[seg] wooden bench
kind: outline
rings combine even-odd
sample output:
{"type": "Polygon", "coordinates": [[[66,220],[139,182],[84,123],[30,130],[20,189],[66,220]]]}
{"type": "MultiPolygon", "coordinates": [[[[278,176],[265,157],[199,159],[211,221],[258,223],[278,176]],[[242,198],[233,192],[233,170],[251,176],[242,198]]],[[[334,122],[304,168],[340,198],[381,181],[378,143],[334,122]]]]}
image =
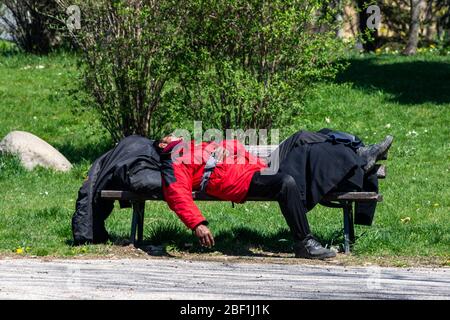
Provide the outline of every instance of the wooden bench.
{"type": "MultiPolygon", "coordinates": [[[[382,195],[375,192],[336,192],[328,194],[324,197],[323,201],[327,202],[326,206],[343,209],[344,241],[344,250],[346,254],[350,252],[350,245],[355,241],[354,222],[354,204],[358,202],[371,202],[373,201],[382,202],[383,198],[382,195]]],[[[130,201],[132,205],[133,210],[131,228],[131,237],[130,242],[137,246],[143,242],[143,233],[145,206],[145,201],[159,201],[164,200],[161,195],[147,195],[134,193],[129,191],[115,190],[102,190],[100,196],[104,199],[113,200],[130,201]]],[[[249,146],[249,151],[261,158],[267,158],[272,151],[278,146],[270,145],[268,146],[249,146]]],[[[192,194],[194,201],[224,201],[200,192],[193,192],[192,194]]],[[[386,176],[386,169],[384,165],[376,165],[378,179],[384,179],[386,176]]],[[[246,201],[274,201],[276,200],[257,197],[249,197],[246,201]]]]}

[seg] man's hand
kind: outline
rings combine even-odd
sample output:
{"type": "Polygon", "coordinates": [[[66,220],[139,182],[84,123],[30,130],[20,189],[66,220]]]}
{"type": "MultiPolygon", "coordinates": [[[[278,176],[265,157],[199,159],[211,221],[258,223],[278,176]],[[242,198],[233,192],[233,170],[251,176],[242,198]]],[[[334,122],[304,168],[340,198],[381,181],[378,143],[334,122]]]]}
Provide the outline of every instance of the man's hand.
{"type": "Polygon", "coordinates": [[[202,246],[211,247],[215,244],[213,236],[208,227],[202,224],[201,224],[196,227],[194,231],[196,236],[199,238],[200,243],[202,246]]]}

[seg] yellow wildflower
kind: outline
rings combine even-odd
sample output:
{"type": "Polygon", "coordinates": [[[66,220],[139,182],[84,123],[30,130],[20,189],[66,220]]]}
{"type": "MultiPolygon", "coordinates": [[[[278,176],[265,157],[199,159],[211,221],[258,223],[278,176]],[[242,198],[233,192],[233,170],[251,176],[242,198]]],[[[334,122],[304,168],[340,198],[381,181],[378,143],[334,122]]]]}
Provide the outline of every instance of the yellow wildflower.
{"type": "Polygon", "coordinates": [[[406,223],[410,222],[411,218],[410,217],[406,217],[402,219],[400,219],[402,223],[406,223]]]}

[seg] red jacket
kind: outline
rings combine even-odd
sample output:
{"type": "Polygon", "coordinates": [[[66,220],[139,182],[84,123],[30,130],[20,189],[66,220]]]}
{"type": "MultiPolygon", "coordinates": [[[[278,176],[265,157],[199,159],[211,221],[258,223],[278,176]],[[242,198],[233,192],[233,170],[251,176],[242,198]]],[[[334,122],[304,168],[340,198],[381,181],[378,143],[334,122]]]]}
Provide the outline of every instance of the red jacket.
{"type": "Polygon", "coordinates": [[[181,141],[176,143],[171,143],[163,152],[161,156],[162,168],[162,184],[164,197],[169,206],[178,216],[188,228],[193,229],[201,223],[206,221],[198,208],[195,204],[192,197],[192,191],[199,191],[206,163],[216,149],[220,146],[227,151],[227,156],[218,162],[211,175],[205,190],[207,194],[221,199],[238,203],[244,202],[254,173],[268,166],[262,160],[250,154],[238,140],[224,140],[218,144],[214,142],[210,143],[203,143],[196,145],[192,142],[181,141]]]}

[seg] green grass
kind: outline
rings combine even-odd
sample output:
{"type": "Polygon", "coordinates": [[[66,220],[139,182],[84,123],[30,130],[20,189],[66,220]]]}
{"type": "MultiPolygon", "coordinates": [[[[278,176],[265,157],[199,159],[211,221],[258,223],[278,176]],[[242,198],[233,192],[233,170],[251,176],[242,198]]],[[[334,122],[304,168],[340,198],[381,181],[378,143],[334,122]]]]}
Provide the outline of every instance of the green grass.
{"type": "MultiPolygon", "coordinates": [[[[380,184],[385,201],[379,205],[373,227],[357,227],[356,231],[359,238],[353,249],[354,255],[362,261],[381,256],[393,263],[400,257],[424,259],[437,257],[441,262],[450,259],[450,64],[447,58],[427,55],[410,58],[386,55],[353,58],[347,71],[341,73],[336,81],[319,85],[308,98],[302,115],[283,130],[283,136],[300,129],[316,129],[330,127],[355,133],[368,143],[377,142],[389,133],[396,137],[387,162],[388,178],[380,184]],[[410,222],[401,222],[408,216],[410,222]]],[[[93,111],[81,108],[71,91],[78,76],[74,56],[62,53],[43,57],[29,56],[7,51],[0,55],[0,138],[13,130],[29,131],[41,137],[57,148],[75,164],[71,173],[58,173],[41,168],[30,172],[24,170],[16,158],[8,156],[0,156],[0,254],[13,254],[20,247],[26,255],[51,256],[68,256],[90,253],[102,255],[119,246],[128,238],[130,223],[130,211],[115,209],[106,223],[114,241],[108,245],[71,247],[71,219],[78,190],[92,161],[111,146],[111,141],[98,122],[93,111]]],[[[288,229],[275,203],[250,203],[232,208],[230,203],[199,203],[200,208],[209,221],[217,242],[215,250],[227,254],[252,254],[251,247],[267,251],[290,252],[288,229]]],[[[200,248],[191,234],[163,202],[147,203],[145,233],[145,239],[152,244],[164,243],[174,250],[196,252],[209,252],[200,248]],[[194,243],[193,247],[186,249],[184,243],[194,243]]],[[[342,219],[340,210],[317,207],[308,216],[314,233],[327,244],[342,245],[342,219]]]]}

